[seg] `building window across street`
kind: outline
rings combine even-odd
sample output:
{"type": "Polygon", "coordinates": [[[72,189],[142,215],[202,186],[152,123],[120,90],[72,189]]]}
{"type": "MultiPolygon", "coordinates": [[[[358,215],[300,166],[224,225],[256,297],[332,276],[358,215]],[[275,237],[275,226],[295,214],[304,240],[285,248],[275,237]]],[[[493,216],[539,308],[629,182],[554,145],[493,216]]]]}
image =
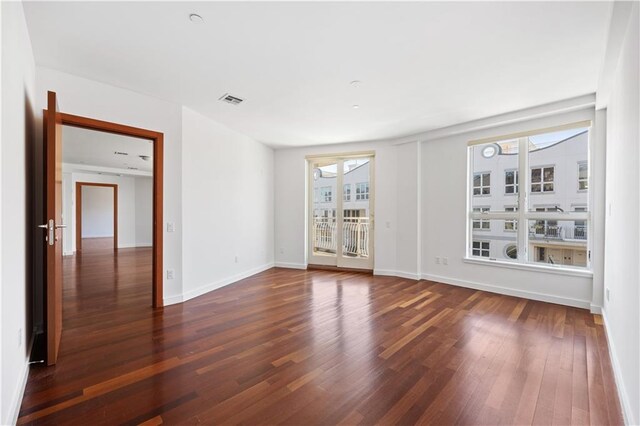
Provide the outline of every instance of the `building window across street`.
{"type": "Polygon", "coordinates": [[[519,185],[518,178],[518,170],[509,170],[505,172],[505,194],[517,194],[519,185]]]}
{"type": "Polygon", "coordinates": [[[343,187],[343,201],[351,201],[351,185],[349,184],[344,184],[343,187]]]}
{"type": "Polygon", "coordinates": [[[473,181],[473,195],[490,195],[490,173],[475,173],[473,181]]]}
{"type": "Polygon", "coordinates": [[[486,241],[474,240],[473,243],[473,247],[472,252],[473,256],[484,257],[490,257],[490,242],[486,241]]]}
{"type": "Polygon", "coordinates": [[[332,188],[329,186],[325,187],[321,187],[320,190],[320,199],[324,202],[331,202],[332,200],[332,188]]]}
{"type": "Polygon", "coordinates": [[[367,182],[363,183],[357,183],[356,186],[356,201],[364,200],[368,200],[369,198],[369,184],[370,183],[367,182]]]}

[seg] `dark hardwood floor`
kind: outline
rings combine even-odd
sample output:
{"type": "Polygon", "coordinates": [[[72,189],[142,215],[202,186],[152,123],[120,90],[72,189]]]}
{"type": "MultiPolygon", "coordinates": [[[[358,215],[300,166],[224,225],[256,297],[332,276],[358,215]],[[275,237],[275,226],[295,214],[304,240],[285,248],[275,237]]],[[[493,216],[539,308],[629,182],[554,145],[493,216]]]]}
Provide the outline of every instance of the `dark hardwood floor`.
{"type": "Polygon", "coordinates": [[[276,268],[181,304],[155,310],[151,308],[151,249],[124,249],[115,256],[107,249],[96,248],[65,260],[64,325],[59,362],[55,367],[32,367],[18,423],[59,424],[219,424],[223,423],[308,425],[359,424],[623,424],[601,320],[583,310],[428,282],[347,272],[289,270],[276,268]]]}

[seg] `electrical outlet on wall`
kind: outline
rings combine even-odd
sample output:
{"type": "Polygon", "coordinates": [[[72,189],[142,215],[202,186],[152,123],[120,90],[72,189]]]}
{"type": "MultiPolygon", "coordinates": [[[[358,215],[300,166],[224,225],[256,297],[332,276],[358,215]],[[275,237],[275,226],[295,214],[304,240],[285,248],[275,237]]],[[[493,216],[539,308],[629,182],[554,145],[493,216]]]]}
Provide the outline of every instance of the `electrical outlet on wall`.
{"type": "Polygon", "coordinates": [[[443,263],[444,265],[448,265],[448,257],[443,257],[443,263]]]}
{"type": "Polygon", "coordinates": [[[606,291],[606,299],[609,303],[610,299],[610,290],[607,286],[606,291]]]}
{"type": "Polygon", "coordinates": [[[435,258],[435,262],[436,264],[440,264],[441,259],[439,258],[441,257],[437,256],[435,258]]]}
{"type": "Polygon", "coordinates": [[[167,232],[170,233],[174,232],[175,230],[175,226],[173,222],[167,222],[166,228],[167,226],[167,232]]]}
{"type": "Polygon", "coordinates": [[[236,254],[234,261],[235,259],[235,263],[238,263],[238,257],[236,254]]]}
{"type": "Polygon", "coordinates": [[[174,270],[172,269],[168,269],[166,272],[166,276],[168,280],[174,279],[174,270]]]}

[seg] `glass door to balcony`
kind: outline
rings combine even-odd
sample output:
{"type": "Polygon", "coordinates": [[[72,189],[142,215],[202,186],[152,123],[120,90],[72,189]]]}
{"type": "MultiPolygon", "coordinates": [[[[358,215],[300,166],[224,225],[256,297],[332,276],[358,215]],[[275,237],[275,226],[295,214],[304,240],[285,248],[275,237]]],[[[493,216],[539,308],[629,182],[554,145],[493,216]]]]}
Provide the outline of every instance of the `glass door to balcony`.
{"type": "Polygon", "coordinates": [[[310,185],[309,264],[333,266],[361,269],[373,269],[373,169],[374,161],[371,155],[314,159],[309,161],[310,185]]]}

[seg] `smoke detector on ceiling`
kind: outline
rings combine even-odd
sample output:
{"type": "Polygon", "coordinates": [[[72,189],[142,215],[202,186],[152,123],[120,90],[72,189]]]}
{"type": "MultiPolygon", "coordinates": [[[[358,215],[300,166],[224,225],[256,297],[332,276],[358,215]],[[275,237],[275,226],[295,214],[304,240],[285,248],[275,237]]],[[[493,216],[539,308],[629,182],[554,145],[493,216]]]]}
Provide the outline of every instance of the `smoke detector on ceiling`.
{"type": "Polygon", "coordinates": [[[220,100],[227,103],[234,105],[238,105],[244,101],[245,100],[227,93],[218,99],[220,100]]]}

